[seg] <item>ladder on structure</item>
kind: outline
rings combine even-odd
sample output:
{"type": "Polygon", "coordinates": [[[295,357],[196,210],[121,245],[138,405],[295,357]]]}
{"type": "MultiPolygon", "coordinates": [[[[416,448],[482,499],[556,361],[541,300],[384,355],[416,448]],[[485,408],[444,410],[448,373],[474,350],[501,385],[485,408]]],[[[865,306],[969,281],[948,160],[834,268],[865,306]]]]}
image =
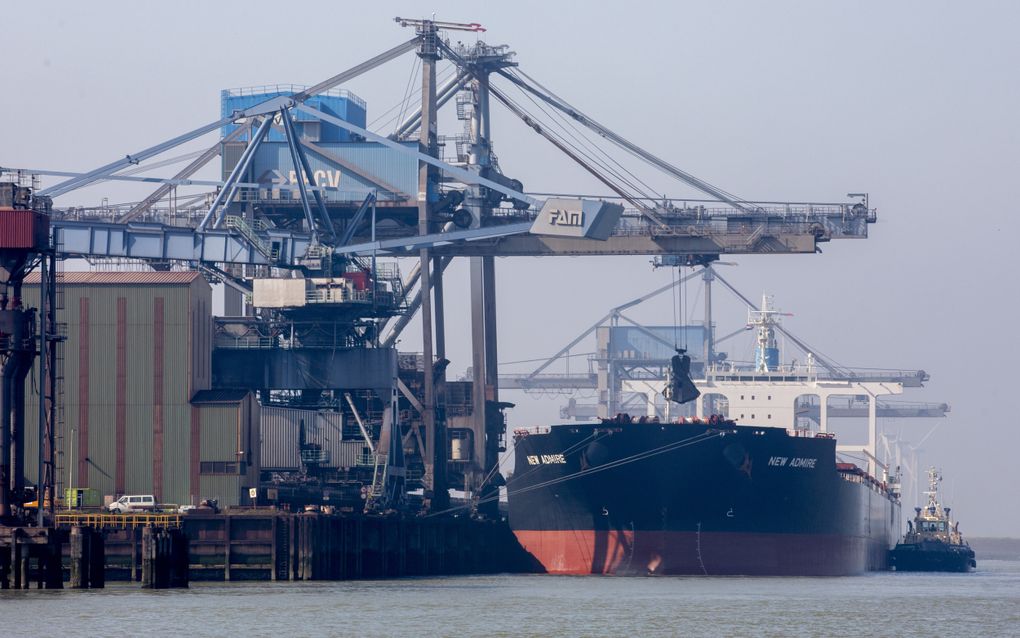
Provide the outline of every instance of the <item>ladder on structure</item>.
{"type": "MultiPolygon", "coordinates": [[[[388,453],[380,451],[378,441],[373,443],[370,433],[353,401],[350,393],[345,392],[344,397],[352,412],[361,433],[373,453],[374,467],[372,483],[366,495],[365,511],[370,512],[378,508],[380,499],[385,499],[385,489],[388,467],[388,453]]],[[[371,413],[366,413],[366,418],[371,418],[371,413]]]]}
{"type": "Polygon", "coordinates": [[[65,368],[64,346],[67,338],[68,324],[60,319],[65,309],[65,290],[63,284],[64,274],[62,261],[56,261],[55,281],[56,285],[53,295],[53,324],[48,335],[53,352],[53,357],[48,363],[52,366],[50,376],[52,387],[48,388],[46,406],[47,411],[45,422],[48,430],[46,438],[53,436],[53,454],[48,463],[44,475],[44,484],[52,487],[54,500],[64,493],[65,488],[73,487],[74,479],[68,477],[70,484],[64,486],[64,459],[68,445],[75,444],[65,435],[66,426],[64,394],[65,368]]]}

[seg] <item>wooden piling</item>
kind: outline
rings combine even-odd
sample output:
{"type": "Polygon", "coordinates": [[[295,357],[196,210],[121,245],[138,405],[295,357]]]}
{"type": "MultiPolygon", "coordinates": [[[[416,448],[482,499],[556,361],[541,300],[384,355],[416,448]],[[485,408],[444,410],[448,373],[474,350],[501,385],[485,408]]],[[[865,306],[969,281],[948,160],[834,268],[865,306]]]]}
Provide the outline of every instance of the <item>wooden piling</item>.
{"type": "Polygon", "coordinates": [[[130,542],[130,581],[137,582],[141,579],[140,568],[140,537],[142,532],[137,528],[128,529],[130,542]]]}
{"type": "Polygon", "coordinates": [[[44,586],[48,589],[63,589],[62,545],[59,530],[53,529],[49,529],[45,554],[45,565],[43,569],[45,573],[44,586]]]}
{"type": "Polygon", "coordinates": [[[364,549],[363,544],[364,537],[363,532],[363,518],[359,518],[354,521],[354,539],[352,550],[354,557],[354,562],[352,578],[357,579],[363,577],[363,562],[362,558],[364,549]]]}
{"type": "Polygon", "coordinates": [[[231,518],[228,514],[224,520],[223,534],[224,544],[224,581],[230,582],[231,578],[231,565],[232,561],[231,550],[232,535],[231,530],[231,518]]]}
{"type": "Polygon", "coordinates": [[[89,528],[88,531],[89,589],[105,588],[105,539],[103,534],[100,530],[89,528]]]}
{"type": "Polygon", "coordinates": [[[269,550],[269,580],[275,583],[279,570],[279,557],[276,552],[279,544],[279,517],[272,517],[272,545],[269,550]]]}
{"type": "Polygon", "coordinates": [[[306,536],[307,532],[306,518],[300,515],[296,517],[296,547],[297,569],[296,580],[306,580],[306,554],[307,540],[306,536]]]}
{"type": "Polygon", "coordinates": [[[70,580],[69,584],[72,589],[81,589],[86,587],[87,579],[87,566],[84,561],[82,528],[78,527],[73,527],[70,532],[69,538],[70,542],[70,580]]]}
{"type": "Polygon", "coordinates": [[[288,580],[293,581],[298,579],[298,572],[297,531],[297,516],[290,516],[288,519],[288,553],[289,557],[288,564],[288,580]]]}
{"type": "Polygon", "coordinates": [[[9,551],[0,551],[0,590],[6,590],[10,588],[9,576],[11,571],[10,560],[10,555],[9,551]]]}
{"type": "Polygon", "coordinates": [[[12,577],[12,585],[13,589],[21,589],[22,585],[22,571],[21,566],[22,554],[22,550],[18,535],[18,530],[14,530],[11,536],[10,549],[10,561],[12,577]]]}
{"type": "Polygon", "coordinates": [[[143,588],[153,587],[155,563],[154,529],[148,526],[142,529],[141,548],[142,559],[141,562],[141,580],[143,588]]]}
{"type": "Polygon", "coordinates": [[[105,584],[105,556],[103,536],[100,531],[85,527],[72,527],[69,538],[70,552],[70,587],[74,589],[103,588],[105,584]]]}
{"type": "Polygon", "coordinates": [[[189,584],[189,567],[190,563],[188,539],[180,528],[165,530],[169,537],[169,588],[186,588],[189,584]]]}
{"type": "Polygon", "coordinates": [[[187,538],[179,528],[155,528],[150,526],[142,529],[142,587],[158,589],[188,586],[188,574],[189,556],[187,538]]]}
{"type": "Polygon", "coordinates": [[[302,580],[308,581],[313,579],[314,555],[315,557],[316,526],[315,524],[317,517],[308,515],[304,515],[301,519],[303,525],[302,570],[302,580]]]}
{"type": "Polygon", "coordinates": [[[407,526],[407,521],[401,520],[398,524],[398,543],[397,566],[397,576],[402,577],[406,575],[407,571],[407,545],[408,541],[407,526]]]}

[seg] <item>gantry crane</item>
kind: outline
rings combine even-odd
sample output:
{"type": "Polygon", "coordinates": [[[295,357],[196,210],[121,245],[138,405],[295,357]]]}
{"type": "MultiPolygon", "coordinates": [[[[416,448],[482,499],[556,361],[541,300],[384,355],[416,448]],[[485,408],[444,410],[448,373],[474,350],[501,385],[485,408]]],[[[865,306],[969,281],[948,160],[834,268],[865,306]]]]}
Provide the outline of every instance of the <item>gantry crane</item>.
{"type": "MultiPolygon", "coordinates": [[[[246,274],[233,265],[298,269],[310,276],[366,256],[417,257],[417,264],[403,284],[408,308],[421,310],[423,329],[423,399],[425,486],[433,495],[433,509],[444,509],[446,494],[443,393],[446,354],[442,278],[451,258],[470,257],[472,336],[474,469],[464,474],[466,490],[483,499],[498,487],[495,471],[503,428],[497,366],[495,256],[618,255],[657,255],[684,264],[709,263],[723,254],[815,253],[820,242],[847,237],[864,237],[877,216],[863,200],[830,203],[758,202],[741,199],[653,154],[568,103],[521,70],[507,46],[452,45],[441,37],[443,31],[485,32],[481,24],[395,18],[399,25],[416,29],[414,37],[309,88],[271,98],[84,173],[25,168],[4,170],[68,178],[36,194],[40,198],[58,198],[104,179],[158,183],[154,194],[128,206],[88,210],[55,207],[51,219],[55,248],[63,257],[118,258],[188,262],[247,290],[246,274]],[[309,152],[330,161],[329,153],[300,138],[293,121],[298,113],[332,125],[418,163],[417,193],[395,193],[377,177],[371,180],[379,187],[357,204],[335,203],[328,196],[338,188],[316,180],[310,168],[309,152]],[[612,193],[586,197],[529,193],[521,182],[505,174],[494,153],[489,107],[493,99],[591,174],[612,193]],[[421,105],[400,122],[392,135],[383,135],[316,108],[308,100],[414,50],[421,62],[421,105]],[[267,225],[253,224],[250,203],[262,184],[251,180],[248,169],[270,130],[281,131],[298,178],[294,184],[277,184],[273,187],[298,193],[290,218],[279,218],[267,225]],[[671,179],[705,193],[709,200],[663,198],[604,150],[597,151],[541,121],[554,113],[671,179]],[[437,111],[457,95],[466,95],[463,114],[468,132],[464,162],[440,159],[437,111]],[[136,172],[156,157],[228,125],[238,125],[234,131],[199,153],[186,156],[190,163],[170,178],[142,177],[136,172]],[[214,187],[216,191],[193,201],[182,211],[188,225],[163,223],[160,205],[171,192],[190,186],[214,187]],[[244,137],[242,155],[224,180],[194,180],[194,173],[222,152],[224,142],[237,143],[244,137]],[[440,59],[456,67],[453,76],[439,86],[435,68],[440,59]],[[365,221],[370,214],[395,222],[386,228],[365,221]],[[417,130],[417,146],[407,144],[417,130]]],[[[408,320],[379,317],[379,329],[391,329],[376,345],[391,347],[408,320]]],[[[344,166],[373,178],[365,166],[344,166]]]]}

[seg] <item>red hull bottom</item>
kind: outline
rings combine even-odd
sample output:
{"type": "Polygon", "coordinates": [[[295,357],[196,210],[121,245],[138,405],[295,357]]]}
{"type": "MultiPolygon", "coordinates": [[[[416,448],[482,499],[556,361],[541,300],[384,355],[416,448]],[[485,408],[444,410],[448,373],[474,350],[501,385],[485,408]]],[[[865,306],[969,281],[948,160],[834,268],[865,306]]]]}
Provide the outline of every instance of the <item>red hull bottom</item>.
{"type": "Polygon", "coordinates": [[[841,576],[886,569],[888,548],[880,541],[863,537],[834,535],[732,533],[726,532],[608,531],[577,530],[571,531],[541,531],[515,530],[515,534],[522,546],[538,560],[548,573],[563,574],[768,575],[841,576]]]}

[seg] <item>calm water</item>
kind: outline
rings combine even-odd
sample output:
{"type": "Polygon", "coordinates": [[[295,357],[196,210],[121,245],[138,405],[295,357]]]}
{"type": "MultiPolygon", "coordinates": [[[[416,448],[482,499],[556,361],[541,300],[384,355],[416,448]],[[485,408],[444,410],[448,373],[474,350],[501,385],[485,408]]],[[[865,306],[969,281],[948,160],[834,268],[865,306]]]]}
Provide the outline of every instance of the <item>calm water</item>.
{"type": "Polygon", "coordinates": [[[347,583],[284,584],[194,584],[189,590],[150,592],[117,583],[103,591],[52,591],[0,592],[0,636],[136,636],[140,634],[206,636],[470,636],[866,636],[1020,636],[1020,562],[988,560],[975,573],[926,575],[885,573],[851,578],[573,577],[534,576],[459,577],[347,583]]]}

